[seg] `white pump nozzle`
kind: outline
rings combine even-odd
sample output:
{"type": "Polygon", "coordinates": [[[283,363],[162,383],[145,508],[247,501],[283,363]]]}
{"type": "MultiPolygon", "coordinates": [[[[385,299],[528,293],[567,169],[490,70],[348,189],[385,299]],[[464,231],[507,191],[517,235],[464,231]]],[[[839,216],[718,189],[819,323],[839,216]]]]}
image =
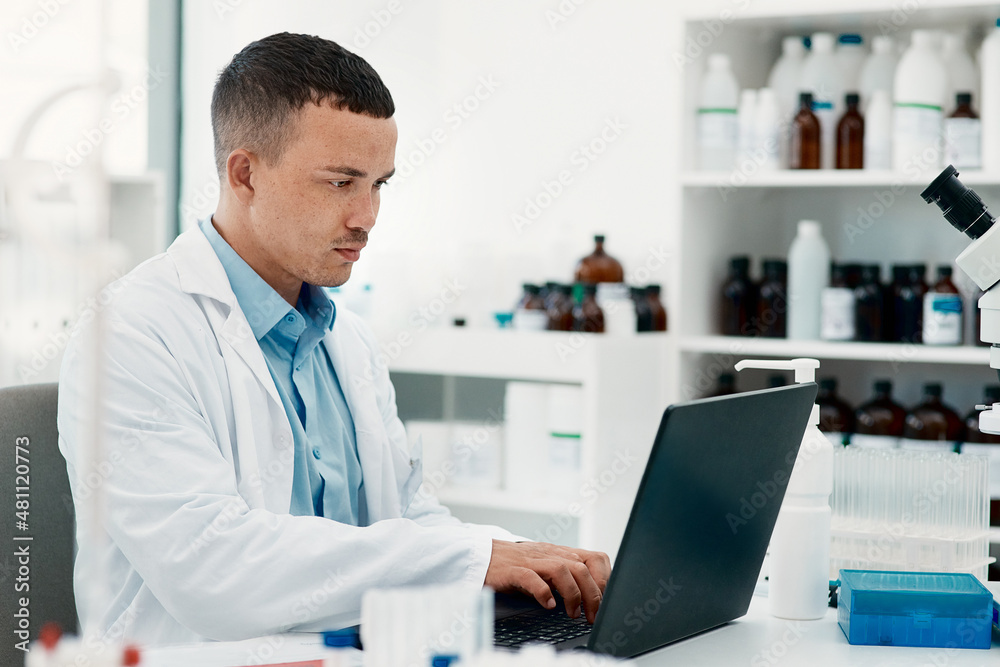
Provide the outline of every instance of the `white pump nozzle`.
{"type": "Polygon", "coordinates": [[[735,366],[735,370],[739,371],[748,368],[771,370],[795,370],[795,383],[802,383],[815,382],[815,372],[820,366],[819,360],[810,358],[797,358],[789,360],[740,360],[735,366]]]}
{"type": "MultiPolygon", "coordinates": [[[[789,360],[742,360],[736,363],[735,368],[738,371],[748,368],[771,370],[794,370],[796,383],[807,383],[815,381],[815,372],[820,366],[819,360],[810,358],[797,358],[789,360]]],[[[810,425],[819,425],[819,406],[814,404],[810,418],[810,425]]]]}

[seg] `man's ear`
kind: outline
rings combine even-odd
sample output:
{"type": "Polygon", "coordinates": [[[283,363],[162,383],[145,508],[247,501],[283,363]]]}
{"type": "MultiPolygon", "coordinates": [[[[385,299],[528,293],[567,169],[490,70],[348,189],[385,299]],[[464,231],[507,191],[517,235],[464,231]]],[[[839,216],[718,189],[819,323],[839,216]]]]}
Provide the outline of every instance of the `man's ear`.
{"type": "Polygon", "coordinates": [[[247,206],[251,204],[254,193],[254,189],[251,183],[251,176],[257,164],[257,156],[243,148],[233,151],[228,157],[226,165],[226,174],[229,187],[241,203],[247,206]]]}

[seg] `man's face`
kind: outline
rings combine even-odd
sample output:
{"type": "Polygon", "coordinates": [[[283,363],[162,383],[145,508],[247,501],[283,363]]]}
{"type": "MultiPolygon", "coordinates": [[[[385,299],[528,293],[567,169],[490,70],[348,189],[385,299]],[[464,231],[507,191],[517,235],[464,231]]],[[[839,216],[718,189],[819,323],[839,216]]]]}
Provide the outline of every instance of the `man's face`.
{"type": "Polygon", "coordinates": [[[257,271],[287,284],[294,280],[322,286],[337,286],[346,282],[376,220],[380,202],[380,188],[393,171],[397,131],[394,119],[377,119],[326,105],[306,104],[292,123],[292,136],[276,165],[258,161],[251,176],[253,195],[249,210],[251,239],[262,266],[257,271]]]}

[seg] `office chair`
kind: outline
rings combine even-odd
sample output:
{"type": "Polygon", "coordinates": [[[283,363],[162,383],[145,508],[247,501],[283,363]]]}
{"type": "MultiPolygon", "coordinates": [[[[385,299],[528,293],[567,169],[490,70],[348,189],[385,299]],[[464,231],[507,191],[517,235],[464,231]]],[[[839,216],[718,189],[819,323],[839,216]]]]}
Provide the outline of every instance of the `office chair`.
{"type": "Polygon", "coordinates": [[[23,665],[24,655],[16,646],[21,640],[15,633],[22,621],[15,615],[22,609],[21,598],[27,598],[29,632],[32,640],[37,638],[40,627],[47,621],[57,622],[66,633],[77,633],[78,624],[73,591],[74,511],[65,461],[58,449],[56,413],[57,407],[57,383],[0,388],[0,509],[4,518],[0,521],[0,606],[3,612],[0,622],[0,665],[23,665]],[[16,505],[27,485],[28,504],[16,505]],[[27,565],[22,565],[18,551],[28,550],[27,565]]]}

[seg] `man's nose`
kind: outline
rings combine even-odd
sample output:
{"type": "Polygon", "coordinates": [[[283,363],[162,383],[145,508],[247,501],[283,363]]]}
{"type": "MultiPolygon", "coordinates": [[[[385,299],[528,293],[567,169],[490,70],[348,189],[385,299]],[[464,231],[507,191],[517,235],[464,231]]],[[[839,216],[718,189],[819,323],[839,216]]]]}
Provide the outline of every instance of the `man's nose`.
{"type": "Polygon", "coordinates": [[[377,205],[374,192],[364,195],[359,195],[353,205],[352,214],[349,221],[349,226],[353,228],[362,229],[368,231],[374,226],[377,214],[377,205]]]}

